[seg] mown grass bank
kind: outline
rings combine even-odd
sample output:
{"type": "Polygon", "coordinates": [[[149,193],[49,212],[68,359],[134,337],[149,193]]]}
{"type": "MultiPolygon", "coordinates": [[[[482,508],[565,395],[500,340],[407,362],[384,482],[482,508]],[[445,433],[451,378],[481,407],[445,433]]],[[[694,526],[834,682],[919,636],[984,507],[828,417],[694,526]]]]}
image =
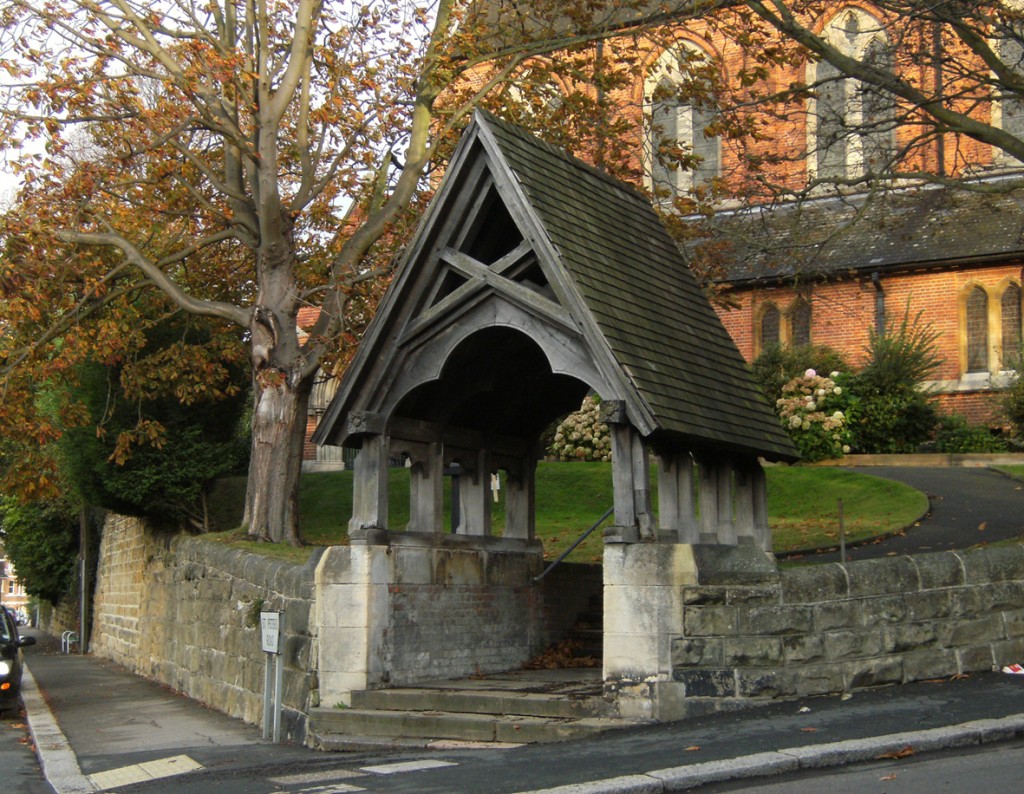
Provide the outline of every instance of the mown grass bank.
{"type": "MultiPolygon", "coordinates": [[[[928,509],[925,495],[901,483],[837,468],[772,466],[767,468],[769,517],[776,552],[831,546],[839,541],[839,501],[842,505],[847,542],[895,532],[913,523],[928,509]]],[[[544,544],[546,557],[553,558],[567,548],[613,504],[610,463],[540,463],[538,468],[536,490],[536,533],[544,544]]],[[[303,538],[312,546],[347,543],[346,526],[352,510],[352,472],[305,474],[300,499],[303,538]]],[[[229,478],[219,481],[210,500],[217,526],[236,526],[240,524],[245,485],[244,478],[229,478]]],[[[409,471],[399,468],[391,471],[389,522],[395,528],[405,527],[409,518],[409,471]]],[[[247,542],[239,531],[213,533],[210,538],[243,545],[274,555],[297,560],[305,559],[309,551],[247,542]]],[[[570,561],[593,562],[601,560],[602,540],[599,528],[570,555],[570,561]]],[[[500,490],[493,511],[493,529],[498,535],[504,525],[504,499],[500,490]]],[[[445,492],[445,510],[448,519],[450,493],[445,492]]]]}

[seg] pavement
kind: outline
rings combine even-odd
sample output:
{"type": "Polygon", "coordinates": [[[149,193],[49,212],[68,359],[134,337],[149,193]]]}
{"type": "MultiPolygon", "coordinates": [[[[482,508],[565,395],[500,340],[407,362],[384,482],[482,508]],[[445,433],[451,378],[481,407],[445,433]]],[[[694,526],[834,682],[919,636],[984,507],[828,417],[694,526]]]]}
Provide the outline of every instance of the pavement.
{"type": "MultiPolygon", "coordinates": [[[[568,745],[529,745],[503,750],[465,745],[431,752],[379,753],[376,757],[329,754],[263,739],[260,729],[230,718],[107,661],[88,655],[62,654],[57,638],[29,629],[39,642],[23,650],[27,665],[23,694],[27,723],[46,782],[55,794],[101,791],[381,791],[420,794],[485,790],[493,794],[535,792],[584,794],[679,791],[723,781],[742,780],[879,759],[898,761],[911,755],[1002,742],[1019,742],[1024,764],[1024,675],[990,673],[790,701],[672,723],[629,728],[568,745]],[[332,776],[345,782],[309,787],[308,780],[330,781],[332,776]]],[[[979,533],[977,522],[1020,534],[1023,496],[1012,480],[983,486],[1010,489],[998,512],[974,513],[979,483],[955,471],[967,494],[962,503],[947,495],[933,502],[932,521],[965,516],[959,532],[979,533]]],[[[902,476],[919,476],[926,492],[937,483],[935,471],[902,476]]],[[[936,533],[924,545],[939,544],[936,533]]]]}
{"type": "Polygon", "coordinates": [[[164,686],[142,678],[113,663],[88,655],[62,654],[59,639],[30,628],[22,632],[37,637],[37,644],[23,649],[26,666],[22,696],[27,722],[45,778],[58,794],[108,790],[171,775],[247,762],[256,753],[268,761],[292,762],[317,755],[310,749],[263,740],[260,730],[208,708],[164,686]]]}

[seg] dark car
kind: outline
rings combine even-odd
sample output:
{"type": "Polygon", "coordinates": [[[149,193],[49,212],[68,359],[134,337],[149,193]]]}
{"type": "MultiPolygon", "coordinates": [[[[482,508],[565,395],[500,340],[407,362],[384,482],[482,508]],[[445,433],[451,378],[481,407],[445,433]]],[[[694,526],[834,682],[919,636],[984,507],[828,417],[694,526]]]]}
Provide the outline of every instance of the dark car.
{"type": "Polygon", "coordinates": [[[0,606],[0,712],[15,708],[18,704],[22,674],[22,662],[21,647],[35,644],[36,640],[33,636],[19,637],[16,621],[8,609],[0,606]]]}

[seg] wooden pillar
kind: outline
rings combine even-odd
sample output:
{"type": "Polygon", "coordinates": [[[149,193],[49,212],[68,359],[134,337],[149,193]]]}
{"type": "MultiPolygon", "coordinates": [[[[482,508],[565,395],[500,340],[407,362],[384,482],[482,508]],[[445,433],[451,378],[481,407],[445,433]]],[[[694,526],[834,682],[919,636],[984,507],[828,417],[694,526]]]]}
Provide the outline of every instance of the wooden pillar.
{"type": "Polygon", "coordinates": [[[654,539],[654,522],[649,477],[649,458],[647,444],[630,424],[622,422],[609,425],[612,441],[613,483],[615,525],[604,534],[607,540],[618,542],[632,542],[654,539]]]}
{"type": "Polygon", "coordinates": [[[433,443],[409,447],[412,464],[410,471],[410,520],[407,531],[438,533],[442,531],[443,511],[444,466],[441,444],[433,443]]]}
{"type": "Polygon", "coordinates": [[[694,464],[689,452],[675,452],[670,454],[659,456],[659,474],[658,507],[659,525],[661,529],[676,533],[678,542],[692,544],[700,542],[700,532],[696,517],[696,508],[693,491],[694,464]]]}
{"type": "Polygon", "coordinates": [[[771,533],[768,525],[766,477],[763,469],[757,459],[752,458],[736,464],[736,530],[739,543],[751,545],[769,553],[772,549],[771,533]]]}
{"type": "Polygon", "coordinates": [[[718,482],[716,464],[713,460],[701,457],[698,461],[699,484],[699,513],[700,543],[718,543],[718,482]]]}
{"type": "Polygon", "coordinates": [[[507,468],[507,479],[505,487],[506,515],[505,537],[532,540],[535,536],[535,489],[536,461],[531,457],[522,459],[521,463],[507,468]]]}
{"type": "Polygon", "coordinates": [[[734,519],[734,467],[730,461],[724,460],[717,464],[716,469],[718,508],[717,512],[718,528],[718,543],[725,545],[737,545],[737,534],[734,519]]]}
{"type": "Polygon", "coordinates": [[[743,462],[735,467],[734,493],[735,505],[734,527],[738,544],[744,544],[755,545],[755,511],[754,507],[755,493],[753,474],[753,469],[748,462],[743,462]]]}
{"type": "Polygon", "coordinates": [[[371,434],[363,437],[362,444],[356,457],[354,477],[353,514],[349,522],[348,533],[351,539],[365,538],[370,530],[387,529],[388,517],[388,438],[382,434],[371,434]]]}
{"type": "Polygon", "coordinates": [[[750,468],[754,532],[754,545],[767,552],[773,552],[773,544],[768,519],[767,492],[767,480],[763,467],[755,459],[750,468]]]}
{"type": "Polygon", "coordinates": [[[460,522],[456,530],[457,534],[476,535],[491,535],[490,456],[488,450],[482,449],[475,452],[473,459],[463,466],[464,474],[460,481],[460,522]]]}

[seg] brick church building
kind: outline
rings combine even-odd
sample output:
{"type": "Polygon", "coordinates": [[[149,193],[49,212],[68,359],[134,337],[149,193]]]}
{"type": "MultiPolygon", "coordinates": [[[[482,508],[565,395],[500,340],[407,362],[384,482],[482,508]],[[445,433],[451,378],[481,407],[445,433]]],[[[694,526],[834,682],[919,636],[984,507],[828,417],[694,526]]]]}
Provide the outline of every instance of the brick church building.
{"type": "MultiPolygon", "coordinates": [[[[748,362],[772,345],[826,345],[842,353],[852,367],[862,363],[870,331],[918,314],[936,331],[942,364],[928,385],[943,411],[960,413],[973,423],[1001,424],[997,399],[1021,350],[1024,243],[1024,195],[1011,187],[1021,165],[1000,150],[960,135],[923,136],[912,111],[890,97],[841,75],[830,64],[809,59],[777,67],[763,79],[762,94],[799,82],[815,87],[800,106],[788,105],[784,113],[765,113],[757,140],[715,136],[715,111],[704,98],[688,104],[663,90],[674,80],[685,80],[677,62],[704,63],[712,70],[697,78],[733,85],[757,64],[752,54],[698,19],[673,31],[670,41],[641,52],[635,83],[618,101],[634,117],[645,185],[663,205],[680,195],[698,194],[714,206],[714,217],[693,216],[693,224],[709,230],[688,246],[695,269],[705,271],[721,288],[720,316],[748,362]],[[893,162],[903,171],[970,179],[976,191],[895,180],[880,185],[866,176],[886,172],[893,162]],[[668,142],[694,155],[694,169],[673,168],[658,161],[668,142]],[[751,184],[776,184],[775,194],[750,201],[751,184]],[[747,169],[752,157],[767,165],[755,176],[747,169]],[[787,186],[800,200],[779,198],[778,186],[787,186]],[[713,268],[701,262],[701,251],[713,251],[713,268]]],[[[893,40],[908,23],[887,24],[882,14],[865,3],[836,3],[824,10],[811,29],[846,54],[906,74],[923,86],[944,79],[931,64],[922,64],[907,51],[907,39],[893,40]]],[[[971,111],[983,123],[1017,134],[1024,128],[1024,105],[1018,100],[976,102],[971,111]]],[[[1009,39],[995,44],[997,50],[1014,42],[1009,39]]]]}
{"type": "MultiPolygon", "coordinates": [[[[1022,265],[1024,261],[1024,194],[1009,187],[1021,164],[1003,152],[962,135],[921,135],[912,110],[813,59],[790,60],[762,75],[756,88],[763,96],[800,82],[813,88],[804,100],[759,118],[760,136],[745,138],[716,134],[720,110],[709,97],[742,96],[744,77],[760,69],[756,48],[725,35],[721,26],[698,18],[653,37],[631,36],[601,42],[600,57],[630,63],[630,82],[607,97],[633,131],[634,172],[673,224],[702,230],[683,246],[696,271],[717,284],[721,298],[718,314],[748,362],[772,345],[824,345],[837,350],[854,367],[863,362],[870,331],[918,314],[937,332],[942,363],[929,387],[943,411],[960,413],[973,423],[1001,425],[998,395],[1012,371],[1022,340],[1022,265]],[[972,179],[976,192],[904,180],[874,181],[867,175],[885,172],[893,162],[903,171],[972,179]],[[681,151],[687,163],[683,168],[662,153],[681,151]],[[755,190],[768,182],[774,189],[754,196],[755,190]],[[752,175],[748,163],[758,160],[761,170],[752,175]]],[[[904,21],[892,25],[870,4],[840,2],[823,8],[811,29],[846,54],[907,74],[923,86],[944,79],[931,64],[921,64],[897,39],[904,21]]],[[[980,121],[1017,134],[1024,130],[1024,102],[991,100],[975,103],[971,111],[980,121]]],[[[314,428],[333,388],[326,381],[311,403],[310,428],[314,428]]],[[[573,87],[551,83],[542,101],[555,104],[573,87]]],[[[505,118],[517,122],[511,103],[505,118]]]]}

